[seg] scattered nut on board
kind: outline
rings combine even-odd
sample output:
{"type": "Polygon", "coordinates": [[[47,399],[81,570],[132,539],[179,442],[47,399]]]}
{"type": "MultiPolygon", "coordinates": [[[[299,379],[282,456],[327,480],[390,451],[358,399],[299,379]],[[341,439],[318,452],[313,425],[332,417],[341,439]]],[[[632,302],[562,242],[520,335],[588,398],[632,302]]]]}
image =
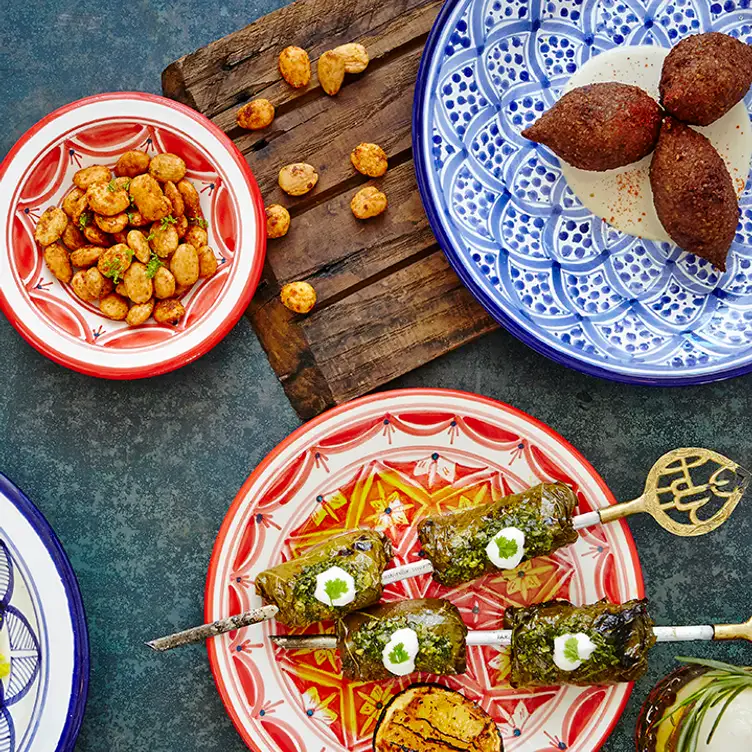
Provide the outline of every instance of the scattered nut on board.
{"type": "Polygon", "coordinates": [[[339,91],[344,80],[345,70],[345,62],[344,58],[334,51],[325,51],[319,58],[318,63],[318,76],[319,82],[323,90],[330,96],[335,96],[339,91]]]}
{"type": "Polygon", "coordinates": [[[280,293],[280,299],[284,306],[297,313],[304,314],[310,312],[316,303],[316,293],[313,287],[309,283],[302,281],[296,281],[284,285],[280,293]]]}
{"type": "Polygon", "coordinates": [[[371,186],[367,186],[358,191],[350,202],[351,209],[355,217],[359,219],[366,219],[377,216],[385,211],[387,207],[387,199],[386,195],[375,187],[371,186]]]}
{"type": "Polygon", "coordinates": [[[290,214],[286,208],[278,204],[270,204],[265,210],[267,223],[267,238],[278,238],[286,235],[290,226],[290,214]]]}
{"type": "Polygon", "coordinates": [[[356,170],[365,175],[373,178],[382,176],[386,173],[388,166],[387,156],[383,149],[376,144],[370,143],[361,143],[352,150],[350,157],[352,163],[356,170]]]}
{"type": "Polygon", "coordinates": [[[300,196],[310,191],[316,184],[319,177],[312,165],[305,163],[293,163],[282,168],[279,173],[278,182],[281,189],[291,196],[300,196]]]}
{"type": "Polygon", "coordinates": [[[307,86],[310,81],[311,75],[311,71],[310,60],[307,52],[300,47],[292,46],[288,46],[280,53],[278,63],[279,69],[282,76],[286,82],[295,88],[301,88],[307,86]]]}
{"type": "Polygon", "coordinates": [[[266,128],[272,123],[275,115],[275,109],[271,102],[266,99],[260,98],[251,101],[241,107],[236,116],[237,124],[242,128],[250,130],[258,130],[266,128]]]}
{"type": "Polygon", "coordinates": [[[334,48],[334,52],[343,57],[345,64],[345,72],[350,73],[360,73],[364,71],[368,65],[369,61],[369,57],[364,45],[357,43],[347,43],[334,48]]]}

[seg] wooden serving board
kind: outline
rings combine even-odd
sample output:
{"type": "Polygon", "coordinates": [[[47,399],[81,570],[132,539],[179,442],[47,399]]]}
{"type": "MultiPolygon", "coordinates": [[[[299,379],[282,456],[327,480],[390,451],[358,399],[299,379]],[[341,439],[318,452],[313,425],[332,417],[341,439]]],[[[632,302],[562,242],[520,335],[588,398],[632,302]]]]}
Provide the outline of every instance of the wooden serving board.
{"type": "Polygon", "coordinates": [[[436,0],[299,0],[171,64],[162,75],[164,93],[201,111],[232,138],[253,169],[265,201],[287,206],[293,219],[288,236],[269,241],[263,279],[247,313],[294,408],[305,419],[362,394],[497,327],[452,271],[431,232],[419,198],[411,152],[411,122],[414,87],[422,50],[441,3],[436,0]],[[336,98],[325,95],[315,79],[316,61],[322,52],[352,40],[366,46],[371,63],[363,74],[348,77],[336,98]],[[278,52],[292,43],[308,50],[315,74],[307,89],[293,89],[280,78],[277,67],[278,52]],[[277,186],[278,169],[291,162],[309,162],[321,175],[314,191],[300,198],[287,197],[277,186]],[[362,141],[379,143],[388,154],[390,167],[385,177],[371,182],[352,168],[349,155],[353,147],[362,141]],[[385,215],[365,221],[355,220],[348,205],[353,194],[368,182],[379,185],[390,201],[385,215]],[[315,287],[319,303],[307,317],[293,314],[278,302],[281,285],[293,280],[307,280],[315,287]],[[268,130],[251,132],[236,127],[235,116],[241,105],[255,97],[267,98],[276,106],[276,118],[268,130]]]}

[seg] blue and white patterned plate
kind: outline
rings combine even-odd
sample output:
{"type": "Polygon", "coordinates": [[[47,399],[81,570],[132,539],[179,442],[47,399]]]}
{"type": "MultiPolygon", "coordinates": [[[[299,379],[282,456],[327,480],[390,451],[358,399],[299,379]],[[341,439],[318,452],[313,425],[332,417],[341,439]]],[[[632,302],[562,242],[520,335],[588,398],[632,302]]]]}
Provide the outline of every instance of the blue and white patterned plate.
{"type": "Polygon", "coordinates": [[[49,525],[32,503],[0,473],[0,652],[5,660],[10,659],[10,675],[0,680],[0,752],[72,752],[81,725],[86,701],[89,673],[89,645],[83,606],[74,573],[60,544],[49,525]]]}
{"type": "MultiPolygon", "coordinates": [[[[541,353],[584,372],[622,381],[663,385],[701,383],[744,373],[752,369],[752,195],[749,184],[740,199],[742,215],[725,274],[669,243],[642,240],[614,229],[586,210],[567,185],[554,154],[520,137],[520,132],[556,102],[571,75],[597,54],[625,45],[658,45],[668,48],[689,34],[715,30],[752,42],[752,12],[749,0],[712,3],[702,0],[447,0],[429,37],[418,78],[413,119],[413,145],[420,193],[434,232],[455,270],[484,307],[507,329],[541,353]]],[[[752,96],[744,101],[749,111],[752,96]]]]}

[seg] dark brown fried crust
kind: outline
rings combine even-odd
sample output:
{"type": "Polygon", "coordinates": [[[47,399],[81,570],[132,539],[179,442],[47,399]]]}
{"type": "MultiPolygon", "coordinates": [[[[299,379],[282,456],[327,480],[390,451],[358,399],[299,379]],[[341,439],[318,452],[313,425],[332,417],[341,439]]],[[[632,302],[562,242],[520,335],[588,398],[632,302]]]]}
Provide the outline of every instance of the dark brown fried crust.
{"type": "Polygon", "coordinates": [[[613,169],[638,161],[651,152],[657,141],[662,113],[658,103],[639,87],[613,82],[592,84],[574,89],[566,94],[531,126],[522,132],[523,137],[545,145],[568,164],[583,170],[602,171],[613,169]]]}
{"type": "Polygon", "coordinates": [[[718,152],[704,136],[671,117],[666,117],[663,122],[658,143],[651,162],[650,179],[655,207],[659,218],[671,238],[683,249],[705,258],[723,272],[726,267],[726,255],[734,238],[739,216],[738,200],[728,171],[718,152]]]}
{"type": "Polygon", "coordinates": [[[744,97],[752,82],[752,47],[726,34],[711,32],[690,36],[678,43],[670,52],[664,62],[660,84],[661,103],[667,112],[683,122],[696,125],[708,125],[722,116],[744,97]]]}

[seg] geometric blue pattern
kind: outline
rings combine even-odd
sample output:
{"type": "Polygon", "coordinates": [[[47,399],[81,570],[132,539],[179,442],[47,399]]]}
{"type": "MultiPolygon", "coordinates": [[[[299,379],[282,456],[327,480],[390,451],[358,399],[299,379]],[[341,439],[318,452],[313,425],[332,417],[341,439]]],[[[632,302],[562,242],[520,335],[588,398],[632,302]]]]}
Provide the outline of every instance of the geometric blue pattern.
{"type": "Polygon", "coordinates": [[[39,642],[26,617],[12,605],[13,594],[16,576],[11,555],[4,543],[0,540],[0,626],[7,630],[12,655],[3,657],[11,662],[11,673],[6,679],[0,682],[0,752],[16,752],[16,733],[13,721],[13,705],[23,698],[30,690],[39,672],[40,666],[40,655],[39,642]]]}
{"type": "MultiPolygon", "coordinates": [[[[723,275],[706,261],[669,244],[639,239],[608,226],[586,209],[569,189],[555,156],[547,149],[521,138],[520,132],[556,102],[570,76],[586,61],[604,51],[626,45],[658,45],[668,48],[689,34],[717,30],[752,43],[752,12],[749,1],[717,3],[698,0],[447,0],[429,37],[417,82],[413,126],[413,144],[419,187],[434,233],[459,276],[483,305],[503,325],[534,348],[560,362],[589,373],[624,381],[667,385],[695,383],[727,377],[752,369],[752,192],[748,185],[740,200],[741,219],[723,275]]],[[[752,94],[744,102],[750,110],[752,94]]]]}

